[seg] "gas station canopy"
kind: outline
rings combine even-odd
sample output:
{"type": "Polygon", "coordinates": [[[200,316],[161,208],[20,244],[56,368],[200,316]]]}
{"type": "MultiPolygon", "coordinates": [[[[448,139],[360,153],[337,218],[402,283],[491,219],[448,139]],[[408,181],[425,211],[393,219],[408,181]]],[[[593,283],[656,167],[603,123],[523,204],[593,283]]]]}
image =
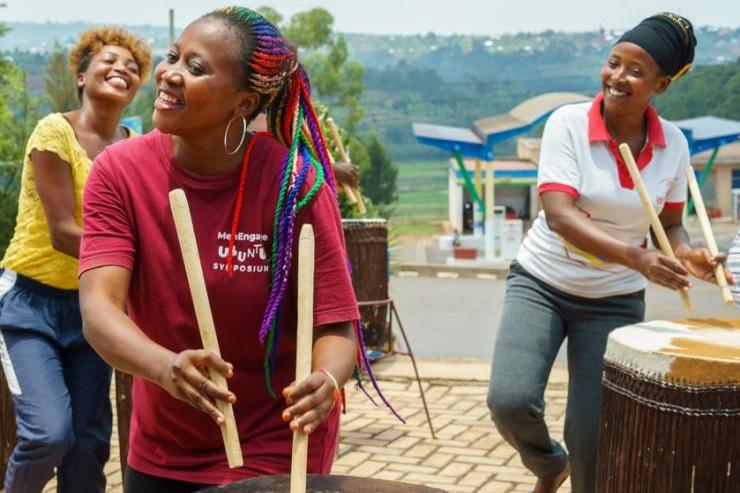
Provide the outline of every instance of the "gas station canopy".
{"type": "Polygon", "coordinates": [[[705,116],[677,121],[675,122],[685,135],[689,143],[689,147],[691,155],[710,149],[715,149],[721,146],[740,140],[740,122],[733,120],[721,118],[713,116],[705,116]]]}
{"type": "Polygon", "coordinates": [[[540,95],[522,102],[507,113],[477,120],[473,123],[471,128],[467,128],[418,123],[413,123],[413,132],[420,143],[433,146],[447,151],[451,153],[459,153],[464,157],[491,161],[494,157],[493,145],[521,134],[528,132],[545,121],[554,110],[561,106],[574,103],[590,101],[590,97],[576,93],[560,92],[553,92],[540,95]]]}

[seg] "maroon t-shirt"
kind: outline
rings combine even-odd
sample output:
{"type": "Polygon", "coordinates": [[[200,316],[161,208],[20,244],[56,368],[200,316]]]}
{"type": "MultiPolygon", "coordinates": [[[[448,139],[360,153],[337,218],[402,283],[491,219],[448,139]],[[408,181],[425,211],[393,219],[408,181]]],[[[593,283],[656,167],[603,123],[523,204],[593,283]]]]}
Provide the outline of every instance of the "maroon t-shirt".
{"type": "MultiPolygon", "coordinates": [[[[220,176],[199,176],[185,170],[174,160],[171,137],[156,130],[146,135],[114,144],[98,156],[91,171],[84,195],[84,230],[80,255],[80,272],[104,265],[122,266],[132,271],[127,314],[153,341],[175,352],[202,347],[168,198],[169,190],[183,188],[188,199],[222,357],[234,365],[234,375],[228,386],[237,396],[235,411],[245,462],[244,469],[228,469],[220,431],[209,416],[174,398],[158,386],[135,376],[133,386],[133,407],[128,464],[140,472],[187,481],[217,484],[257,475],[289,472],[292,434],[280,417],[285,405],[283,399],[272,399],[266,390],[262,364],[263,350],[258,341],[258,330],[268,298],[269,266],[274,215],[279,186],[279,168],[288,150],[270,137],[259,137],[254,146],[247,173],[243,207],[237,231],[233,277],[227,276],[225,265],[238,188],[240,167],[220,176]]],[[[298,225],[312,223],[316,242],[314,312],[315,325],[353,320],[360,317],[347,268],[343,234],[335,197],[324,184],[314,198],[298,215],[298,225]]],[[[274,388],[278,393],[295,378],[295,347],[296,261],[283,305],[274,388]]],[[[337,442],[338,416],[337,410],[309,439],[309,472],[329,473],[337,442]]]]}

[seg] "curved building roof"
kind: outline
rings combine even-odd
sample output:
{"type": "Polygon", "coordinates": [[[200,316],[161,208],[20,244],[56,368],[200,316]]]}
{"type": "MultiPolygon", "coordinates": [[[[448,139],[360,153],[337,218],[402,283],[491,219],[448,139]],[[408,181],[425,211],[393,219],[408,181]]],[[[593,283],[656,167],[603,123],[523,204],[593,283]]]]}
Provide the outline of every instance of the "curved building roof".
{"type": "Polygon", "coordinates": [[[480,119],[473,122],[473,126],[482,137],[486,138],[493,134],[498,134],[519,128],[533,125],[546,117],[559,107],[568,104],[590,101],[591,98],[581,94],[566,92],[554,92],[540,95],[524,101],[505,114],[480,119]]]}

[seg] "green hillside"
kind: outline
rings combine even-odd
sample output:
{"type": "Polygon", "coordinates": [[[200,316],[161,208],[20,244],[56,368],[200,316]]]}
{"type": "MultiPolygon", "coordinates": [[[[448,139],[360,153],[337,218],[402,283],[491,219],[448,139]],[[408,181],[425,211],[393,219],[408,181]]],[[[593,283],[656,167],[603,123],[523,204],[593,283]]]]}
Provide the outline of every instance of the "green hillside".
{"type": "Polygon", "coordinates": [[[735,62],[713,66],[702,66],[698,67],[672,84],[666,94],[659,97],[656,102],[657,108],[664,117],[675,120],[707,115],[711,115],[733,119],[740,120],[740,57],[735,62]]]}

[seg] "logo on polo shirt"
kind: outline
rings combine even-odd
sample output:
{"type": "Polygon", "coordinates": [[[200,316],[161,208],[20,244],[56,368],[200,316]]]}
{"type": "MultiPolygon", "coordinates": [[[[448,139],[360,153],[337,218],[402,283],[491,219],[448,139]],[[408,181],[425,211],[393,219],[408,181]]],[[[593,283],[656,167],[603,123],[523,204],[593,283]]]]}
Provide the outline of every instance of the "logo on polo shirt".
{"type": "Polygon", "coordinates": [[[658,207],[662,207],[666,202],[666,198],[671,189],[678,180],[678,177],[670,177],[668,178],[664,178],[659,181],[660,185],[663,189],[659,191],[657,196],[656,201],[658,207]]]}
{"type": "MultiPolygon", "coordinates": [[[[239,232],[236,235],[232,252],[234,273],[265,273],[269,271],[267,244],[269,240],[269,235],[265,233],[239,232]]],[[[226,263],[229,252],[229,244],[231,237],[230,232],[218,232],[217,237],[217,260],[212,263],[212,270],[225,271],[227,267],[226,263]]]]}

